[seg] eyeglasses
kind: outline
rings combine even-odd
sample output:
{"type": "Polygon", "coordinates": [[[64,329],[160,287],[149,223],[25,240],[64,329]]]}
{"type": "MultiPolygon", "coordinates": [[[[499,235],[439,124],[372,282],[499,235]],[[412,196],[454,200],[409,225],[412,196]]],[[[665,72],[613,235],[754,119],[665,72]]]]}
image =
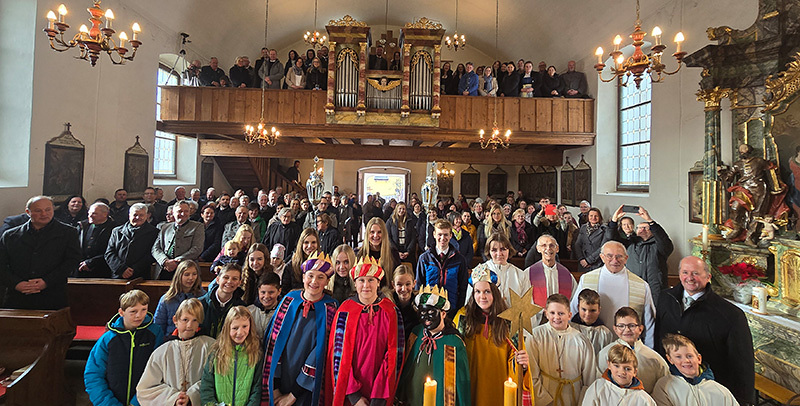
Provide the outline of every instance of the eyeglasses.
{"type": "Polygon", "coordinates": [[[618,255],[610,254],[600,254],[604,257],[609,260],[615,259],[619,261],[623,260],[627,257],[626,255],[616,254],[618,255]]]}
{"type": "Polygon", "coordinates": [[[613,326],[617,329],[624,331],[625,329],[632,330],[633,330],[640,325],[638,324],[616,324],[613,326]]]}

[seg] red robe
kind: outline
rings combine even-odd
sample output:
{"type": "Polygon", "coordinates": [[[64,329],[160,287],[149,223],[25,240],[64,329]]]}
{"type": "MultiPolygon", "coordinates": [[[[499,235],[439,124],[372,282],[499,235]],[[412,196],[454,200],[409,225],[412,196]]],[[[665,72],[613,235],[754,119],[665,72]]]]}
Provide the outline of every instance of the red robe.
{"type": "Polygon", "coordinates": [[[390,406],[393,402],[398,379],[403,360],[404,336],[400,312],[389,299],[384,297],[377,303],[372,305],[373,314],[366,310],[364,305],[352,299],[346,300],[338,309],[331,328],[326,369],[326,399],[332,400],[332,406],[344,406],[352,404],[347,400],[347,395],[357,392],[369,399],[383,398],[390,406]]]}

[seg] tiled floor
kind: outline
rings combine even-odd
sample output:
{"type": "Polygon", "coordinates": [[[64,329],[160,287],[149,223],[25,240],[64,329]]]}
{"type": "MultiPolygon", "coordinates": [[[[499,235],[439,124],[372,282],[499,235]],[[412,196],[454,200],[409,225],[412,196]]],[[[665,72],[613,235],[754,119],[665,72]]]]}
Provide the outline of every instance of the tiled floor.
{"type": "Polygon", "coordinates": [[[79,360],[66,360],[64,371],[66,377],[66,381],[69,386],[76,394],[76,406],[92,406],[87,393],[85,391],[83,376],[83,372],[87,361],[79,360]]]}

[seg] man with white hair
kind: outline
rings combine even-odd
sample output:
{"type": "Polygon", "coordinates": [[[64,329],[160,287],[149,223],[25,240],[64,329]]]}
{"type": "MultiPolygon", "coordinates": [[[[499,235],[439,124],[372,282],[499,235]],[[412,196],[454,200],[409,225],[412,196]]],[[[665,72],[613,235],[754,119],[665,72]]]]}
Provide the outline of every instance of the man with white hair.
{"type": "Polygon", "coordinates": [[[151,252],[157,264],[156,269],[157,279],[170,281],[179,263],[186,259],[197,260],[203,250],[205,235],[203,224],[189,219],[189,204],[185,201],[178,201],[173,207],[172,211],[175,222],[160,225],[158,236],[152,248],[151,252]]]}
{"type": "MultiPolygon", "coordinates": [[[[553,294],[559,293],[571,299],[576,290],[577,283],[568,269],[564,266],[556,261],[556,256],[559,250],[559,245],[555,237],[549,234],[543,234],[537,239],[535,248],[540,254],[542,259],[532,265],[525,271],[529,273],[529,277],[533,290],[533,299],[534,303],[544,308],[548,297],[553,294]]],[[[537,322],[539,321],[543,312],[539,312],[535,317],[537,322]]]]}
{"type": "Polygon", "coordinates": [[[181,186],[177,186],[174,191],[175,197],[176,198],[168,202],[168,205],[171,206],[175,204],[175,203],[179,201],[186,200],[186,191],[185,187],[181,186]]]}
{"type": "Polygon", "coordinates": [[[134,203],[129,210],[128,222],[113,229],[105,253],[105,260],[110,269],[112,278],[119,279],[150,278],[150,271],[153,260],[151,250],[158,234],[157,228],[148,221],[148,205],[144,203],[134,203]]]}
{"type": "MultiPolygon", "coordinates": [[[[632,307],[641,315],[645,330],[644,342],[649,348],[654,348],[654,333],[655,307],[649,285],[643,280],[628,270],[625,266],[628,258],[624,245],[616,241],[609,241],[602,245],[600,257],[605,265],[581,276],[576,292],[580,292],[584,289],[592,289],[600,295],[600,320],[613,332],[614,314],[620,308],[626,306],[632,307]]],[[[578,314],[579,306],[578,295],[573,295],[571,302],[571,310],[574,314],[578,314]]]]}
{"type": "Polygon", "coordinates": [[[111,272],[104,258],[105,253],[112,231],[117,224],[109,220],[109,215],[110,211],[109,206],[101,202],[96,202],[90,206],[88,213],[88,219],[81,221],[79,225],[80,235],[79,234],[83,261],[79,264],[77,269],[72,276],[79,277],[106,278],[111,278],[111,272]]]}
{"type": "Polygon", "coordinates": [[[68,306],[67,289],[67,278],[80,262],[81,256],[77,230],[54,219],[54,207],[52,199],[46,196],[35,196],[26,202],[26,213],[31,217],[27,222],[5,232],[0,238],[0,287],[7,287],[7,292],[4,307],[14,309],[57,310],[68,306]]]}
{"type": "Polygon", "coordinates": [[[588,213],[591,208],[591,203],[586,200],[584,200],[580,202],[579,207],[580,212],[578,216],[578,226],[582,226],[584,224],[588,222],[588,213]]]}

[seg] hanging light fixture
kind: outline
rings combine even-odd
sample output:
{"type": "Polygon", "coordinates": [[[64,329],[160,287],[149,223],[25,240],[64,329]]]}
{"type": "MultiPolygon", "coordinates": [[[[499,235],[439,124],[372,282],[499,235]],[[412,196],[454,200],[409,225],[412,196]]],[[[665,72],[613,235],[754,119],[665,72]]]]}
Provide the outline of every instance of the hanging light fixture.
{"type": "MultiPolygon", "coordinates": [[[[386,36],[388,36],[388,16],[389,4],[389,0],[386,0],[385,5],[385,14],[384,31],[386,36]]],[[[382,38],[377,41],[377,43],[381,46],[386,48],[387,42],[390,48],[394,48],[396,45],[396,43],[387,41],[386,38],[382,38]]]]}
{"type": "Polygon", "coordinates": [[[306,190],[310,201],[316,206],[322,198],[325,185],[323,178],[323,167],[317,168],[317,166],[320,160],[317,155],[314,158],[314,166],[312,171],[310,172],[309,177],[306,183],[306,190]]]}
{"type": "Polygon", "coordinates": [[[116,31],[112,27],[112,22],[115,17],[113,11],[108,8],[104,13],[100,7],[100,0],[93,0],[93,6],[87,9],[90,15],[91,29],[84,24],[80,26],[79,31],[72,40],[66,41],[63,36],[69,26],[65,21],[65,17],[68,13],[65,4],[60,4],[57,10],[58,16],[52,10],[47,13],[48,26],[43,30],[47,34],[52,49],[61,53],[77,46],[81,50],[78,58],[90,61],[91,65],[95,66],[101,52],[106,52],[113,64],[124,64],[126,60],[133,60],[138,49],[142,42],[137,38],[142,29],[136,21],[132,25],[133,38],[128,41],[128,36],[124,31],[119,33],[119,45],[114,42],[113,35],[116,31]],[[126,40],[134,50],[130,55],[126,56],[129,50],[125,45],[126,40]],[[104,17],[106,22],[101,29],[104,17]]]}
{"type": "MultiPolygon", "coordinates": [[[[265,107],[265,92],[266,88],[262,81],[261,88],[261,117],[258,125],[245,125],[244,133],[246,141],[251,144],[257,143],[261,147],[272,146],[276,145],[277,141],[281,134],[279,130],[274,126],[268,126],[265,121],[264,115],[265,107]]],[[[267,47],[268,33],[269,0],[266,0],[264,46],[267,47]]]]}
{"type": "Polygon", "coordinates": [[[459,49],[463,49],[466,45],[466,39],[464,34],[459,35],[458,30],[458,0],[456,0],[456,9],[455,28],[455,32],[452,38],[448,35],[445,39],[445,44],[447,48],[457,52],[459,49]]]}
{"type": "MultiPolygon", "coordinates": [[[[420,195],[423,205],[426,209],[430,210],[434,205],[438,197],[439,188],[437,176],[434,175],[437,164],[434,160],[431,164],[429,173],[421,187],[421,191],[420,195]]],[[[429,219],[426,215],[426,221],[429,219]]]]}
{"type": "Polygon", "coordinates": [[[446,168],[446,164],[442,162],[441,168],[436,170],[437,176],[446,179],[452,178],[455,174],[455,170],[446,168]]]}
{"type": "Polygon", "coordinates": [[[612,75],[611,79],[603,79],[602,72],[605,66],[602,59],[604,52],[602,47],[596,48],[597,63],[595,68],[601,81],[608,82],[619,80],[622,86],[626,86],[632,75],[637,88],[638,89],[642,80],[642,76],[646,74],[650,76],[653,83],[662,82],[665,76],[677,73],[682,68],[682,59],[687,53],[681,50],[681,44],[685,39],[681,31],[675,34],[676,52],[672,54],[678,64],[677,69],[671,72],[665,70],[666,66],[662,62],[662,56],[666,46],[661,43],[662,31],[658,26],[654,27],[652,33],[655,42],[651,49],[651,55],[644,54],[642,50],[643,40],[646,34],[641,28],[639,5],[639,0],[636,0],[636,20],[634,26],[634,31],[630,36],[633,41],[634,51],[632,55],[626,59],[620,49],[622,38],[619,34],[613,39],[614,49],[609,54],[613,61],[614,65],[611,69],[612,75]],[[623,76],[627,76],[623,82],[623,76]]]}
{"type": "Polygon", "coordinates": [[[316,28],[317,26],[318,0],[315,0],[314,9],[314,22],[313,31],[308,31],[304,34],[303,38],[305,43],[315,49],[324,45],[327,40],[327,37],[319,32],[316,28]]]}
{"type": "MultiPolygon", "coordinates": [[[[502,137],[497,121],[497,112],[498,108],[497,101],[497,96],[494,100],[493,121],[493,125],[490,136],[487,137],[484,129],[479,130],[479,141],[482,149],[486,149],[491,147],[494,153],[499,147],[508,148],[510,143],[511,130],[507,129],[502,137]]],[[[499,0],[496,0],[496,16],[495,39],[495,50],[498,51],[499,37],[499,0]]],[[[500,59],[496,57],[495,60],[500,59]]]]}

